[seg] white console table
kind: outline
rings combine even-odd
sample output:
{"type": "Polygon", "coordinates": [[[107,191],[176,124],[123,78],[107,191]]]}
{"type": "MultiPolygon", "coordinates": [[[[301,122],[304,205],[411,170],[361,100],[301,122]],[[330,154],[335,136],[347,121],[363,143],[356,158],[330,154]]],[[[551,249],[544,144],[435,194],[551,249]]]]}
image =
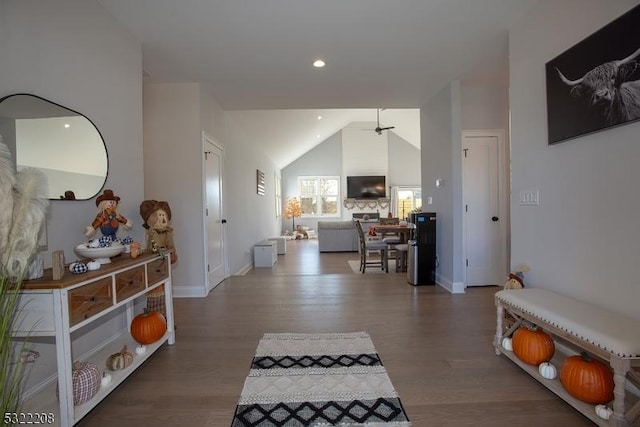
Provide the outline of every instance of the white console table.
{"type": "Polygon", "coordinates": [[[265,240],[254,245],[254,267],[272,267],[277,261],[277,242],[272,240],[265,240]]]}
{"type": "Polygon", "coordinates": [[[47,424],[68,427],[74,425],[140,366],[148,358],[166,342],[170,345],[174,344],[174,324],[171,283],[171,266],[169,254],[163,258],[156,254],[146,254],[134,259],[126,254],[113,258],[111,263],[102,265],[99,270],[76,275],[66,271],[62,280],[53,281],[51,269],[46,270],[43,279],[24,281],[14,337],[18,339],[25,337],[49,336],[55,338],[57,366],[57,382],[44,389],[24,403],[23,412],[52,413],[55,422],[47,424]],[[99,343],[90,356],[82,361],[94,362],[102,372],[109,354],[116,353],[125,343],[133,353],[137,345],[129,333],[129,326],[134,316],[134,300],[144,298],[147,292],[163,285],[165,292],[167,331],[160,340],[147,346],[146,353],[135,356],[132,365],[122,370],[111,372],[112,380],[110,384],[99,389],[97,394],[88,402],[74,406],[72,380],[74,333],[82,329],[81,333],[90,334],[92,328],[82,328],[122,306],[126,314],[127,325],[116,338],[103,343],[99,343]],[[59,403],[56,397],[56,384],[59,390],[59,403]]]}

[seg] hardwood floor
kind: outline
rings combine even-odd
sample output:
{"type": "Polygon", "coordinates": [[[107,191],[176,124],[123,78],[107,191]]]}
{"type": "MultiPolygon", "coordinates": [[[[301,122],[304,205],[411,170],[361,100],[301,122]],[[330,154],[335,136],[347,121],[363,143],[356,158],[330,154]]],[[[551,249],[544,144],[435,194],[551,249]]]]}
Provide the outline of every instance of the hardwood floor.
{"type": "Polygon", "coordinates": [[[470,288],[465,294],[453,295],[437,286],[410,286],[404,274],[354,274],[347,263],[348,259],[358,259],[358,253],[318,254],[316,240],[287,242],[287,254],[280,256],[274,268],[255,269],[243,276],[233,276],[214,289],[207,298],[175,300],[177,331],[175,345],[163,348],[78,424],[82,426],[229,426],[258,341],[265,332],[289,332],[312,333],[365,331],[369,333],[414,426],[589,426],[593,424],[505,358],[495,355],[492,345],[495,323],[494,294],[499,288],[470,288]]]}

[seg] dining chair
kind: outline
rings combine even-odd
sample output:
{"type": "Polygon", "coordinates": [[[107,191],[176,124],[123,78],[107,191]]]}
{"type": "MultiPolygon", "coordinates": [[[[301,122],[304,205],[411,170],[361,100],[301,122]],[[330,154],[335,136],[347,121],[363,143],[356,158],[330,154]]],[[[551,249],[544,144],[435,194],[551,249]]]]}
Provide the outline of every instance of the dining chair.
{"type": "Polygon", "coordinates": [[[353,220],[358,233],[360,246],[360,271],[364,274],[367,266],[380,266],[382,270],[388,273],[388,244],[382,241],[376,240],[367,240],[363,230],[362,226],[358,220],[353,220]],[[377,257],[374,259],[369,258],[369,252],[379,252],[379,258],[377,257]]]}

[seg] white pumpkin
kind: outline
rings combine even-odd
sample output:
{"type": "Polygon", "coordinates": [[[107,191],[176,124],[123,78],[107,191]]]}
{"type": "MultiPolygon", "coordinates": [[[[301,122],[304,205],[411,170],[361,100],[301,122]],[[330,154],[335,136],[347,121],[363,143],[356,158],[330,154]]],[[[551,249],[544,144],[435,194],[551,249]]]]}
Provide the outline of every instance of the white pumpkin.
{"type": "Polygon", "coordinates": [[[89,271],[94,271],[100,269],[101,265],[99,262],[95,261],[91,261],[86,264],[86,265],[89,271]]]}
{"type": "Polygon", "coordinates": [[[544,362],[539,365],[538,369],[541,376],[546,379],[552,379],[556,378],[557,374],[557,370],[555,366],[552,364],[548,362],[544,362]]]}
{"type": "Polygon", "coordinates": [[[112,375],[106,372],[103,372],[103,374],[101,380],[101,386],[104,387],[110,384],[112,379],[112,375]]]}
{"type": "Polygon", "coordinates": [[[613,412],[608,406],[601,404],[595,406],[595,411],[598,417],[599,417],[605,420],[609,420],[610,417],[613,412]]]}
{"type": "Polygon", "coordinates": [[[509,351],[513,351],[512,340],[510,337],[506,337],[502,339],[502,346],[505,350],[509,351]]]}
{"type": "Polygon", "coordinates": [[[146,353],[146,346],[141,344],[136,347],[136,354],[138,355],[142,355],[146,353]]]}

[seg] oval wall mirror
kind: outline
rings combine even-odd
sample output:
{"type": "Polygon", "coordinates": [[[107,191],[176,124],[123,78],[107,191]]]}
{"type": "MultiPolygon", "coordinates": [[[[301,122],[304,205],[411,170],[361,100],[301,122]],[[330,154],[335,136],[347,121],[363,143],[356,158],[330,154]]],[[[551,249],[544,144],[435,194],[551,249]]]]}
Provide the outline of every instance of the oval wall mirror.
{"type": "Polygon", "coordinates": [[[28,94],[15,94],[0,98],[0,135],[13,154],[16,170],[28,167],[38,168],[47,176],[49,188],[48,199],[85,200],[94,197],[102,188],[106,180],[108,169],[108,158],[105,143],[96,126],[82,114],[37,96],[28,94]]]}

